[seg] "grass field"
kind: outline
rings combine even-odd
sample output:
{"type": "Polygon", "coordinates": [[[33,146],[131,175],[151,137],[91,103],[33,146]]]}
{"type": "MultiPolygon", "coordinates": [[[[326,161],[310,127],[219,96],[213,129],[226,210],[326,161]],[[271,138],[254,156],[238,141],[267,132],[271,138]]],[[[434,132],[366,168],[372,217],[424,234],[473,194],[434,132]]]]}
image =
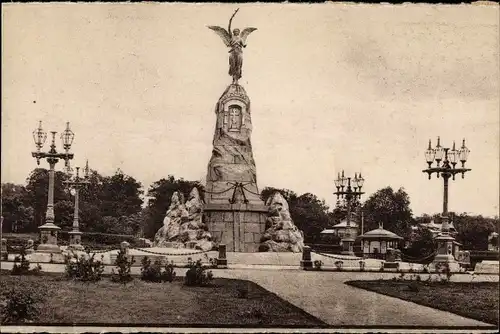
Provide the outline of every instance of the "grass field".
{"type": "MultiPolygon", "coordinates": [[[[323,322],[250,281],[215,278],[212,285],[208,287],[185,287],[181,276],[171,283],[149,283],[136,279],[124,286],[110,281],[108,277],[104,277],[100,282],[88,284],[61,279],[61,275],[25,276],[9,276],[2,273],[0,284],[0,291],[7,291],[13,287],[29,289],[35,293],[40,301],[36,304],[41,313],[32,319],[32,323],[69,324],[89,324],[93,323],[108,324],[189,325],[194,326],[199,325],[260,326],[267,327],[280,325],[314,327],[327,326],[323,322]],[[248,296],[242,299],[239,295],[244,289],[248,290],[248,296]]],[[[6,304],[2,300],[0,309],[6,304]]]]}
{"type": "Polygon", "coordinates": [[[497,325],[499,324],[499,286],[497,282],[458,283],[450,282],[447,283],[431,282],[375,280],[373,281],[352,281],[346,282],[346,284],[419,304],[454,313],[466,317],[497,325]]]}

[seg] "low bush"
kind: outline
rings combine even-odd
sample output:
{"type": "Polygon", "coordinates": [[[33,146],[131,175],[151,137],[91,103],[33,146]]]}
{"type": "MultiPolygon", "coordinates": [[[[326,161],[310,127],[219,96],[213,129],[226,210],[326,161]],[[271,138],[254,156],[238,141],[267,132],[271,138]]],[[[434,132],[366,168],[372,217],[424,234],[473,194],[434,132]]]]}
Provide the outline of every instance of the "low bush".
{"type": "Polygon", "coordinates": [[[176,273],[174,269],[174,263],[172,260],[171,262],[166,264],[164,267],[164,271],[162,272],[161,279],[164,282],[171,282],[175,279],[176,275],[176,273]]]}
{"type": "Polygon", "coordinates": [[[155,260],[153,264],[150,259],[148,257],[144,257],[141,262],[141,280],[152,282],[161,282],[161,263],[159,259],[155,260]]]}
{"type": "Polygon", "coordinates": [[[111,281],[119,283],[125,284],[133,280],[131,273],[131,267],[135,261],[133,257],[129,259],[124,250],[120,249],[118,253],[117,257],[115,261],[115,266],[118,268],[116,273],[113,268],[112,272],[111,281]]]}
{"type": "Polygon", "coordinates": [[[152,282],[171,282],[175,279],[176,275],[174,268],[174,263],[172,260],[169,264],[168,262],[164,265],[162,271],[162,265],[161,261],[157,259],[152,263],[150,259],[145,256],[141,262],[141,280],[152,282]]]}
{"type": "Polygon", "coordinates": [[[323,265],[323,261],[319,260],[316,260],[312,263],[314,263],[314,266],[316,270],[321,270],[321,269],[323,265]]]}
{"type": "Polygon", "coordinates": [[[21,252],[20,256],[16,256],[14,260],[14,264],[12,269],[10,273],[12,274],[10,275],[37,275],[41,273],[42,268],[39,263],[35,268],[31,269],[30,268],[30,262],[26,257],[26,248],[24,247],[20,249],[21,252]]]}
{"type": "Polygon", "coordinates": [[[4,307],[2,307],[2,322],[7,323],[18,323],[32,320],[40,313],[37,304],[41,299],[42,296],[33,289],[24,287],[23,288],[13,287],[14,288],[2,292],[3,296],[2,300],[5,300],[4,307]]]}
{"type": "Polygon", "coordinates": [[[208,286],[213,278],[213,274],[212,271],[207,271],[205,267],[202,264],[200,259],[194,263],[191,262],[191,266],[186,273],[185,278],[185,285],[190,286],[208,286]]]}
{"type": "Polygon", "coordinates": [[[103,256],[101,256],[101,261],[95,260],[95,254],[90,255],[88,252],[86,256],[82,254],[79,258],[77,254],[72,253],[72,255],[67,255],[65,260],[66,262],[66,266],[65,270],[67,278],[77,280],[84,282],[96,282],[101,280],[102,274],[104,271],[103,256]]]}

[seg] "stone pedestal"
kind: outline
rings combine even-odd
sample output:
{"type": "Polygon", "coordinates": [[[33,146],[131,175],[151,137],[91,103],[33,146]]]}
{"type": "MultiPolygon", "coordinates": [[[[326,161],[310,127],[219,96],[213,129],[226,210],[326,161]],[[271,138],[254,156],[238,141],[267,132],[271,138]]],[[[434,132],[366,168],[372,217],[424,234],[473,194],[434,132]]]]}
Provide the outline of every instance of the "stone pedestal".
{"type": "Polygon", "coordinates": [[[72,231],[68,233],[70,237],[70,242],[69,249],[77,251],[83,251],[84,249],[83,245],[81,243],[81,238],[82,232],[76,231],[72,231]]]}
{"type": "Polygon", "coordinates": [[[342,246],[342,250],[341,254],[346,255],[355,256],[353,249],[354,244],[355,240],[349,237],[341,240],[342,246]]]}
{"type": "Polygon", "coordinates": [[[437,243],[437,253],[433,261],[434,264],[439,263],[457,263],[453,254],[454,238],[447,233],[440,233],[435,239],[437,243]]]}
{"type": "Polygon", "coordinates": [[[57,235],[60,228],[52,223],[47,223],[39,227],[40,233],[40,244],[37,249],[37,252],[44,253],[61,253],[61,250],[57,244],[57,235]]]}
{"type": "Polygon", "coordinates": [[[217,260],[217,267],[220,268],[227,268],[227,262],[226,245],[224,244],[220,244],[219,247],[219,254],[217,260]]]}
{"type": "Polygon", "coordinates": [[[313,267],[313,264],[311,256],[311,248],[308,246],[304,246],[302,256],[302,260],[300,261],[300,265],[302,269],[308,269],[313,267]]]}
{"type": "Polygon", "coordinates": [[[266,205],[244,204],[219,204],[207,203],[204,208],[205,221],[215,243],[220,243],[225,244],[228,252],[258,252],[261,237],[265,230],[265,225],[267,209],[266,205]]]}

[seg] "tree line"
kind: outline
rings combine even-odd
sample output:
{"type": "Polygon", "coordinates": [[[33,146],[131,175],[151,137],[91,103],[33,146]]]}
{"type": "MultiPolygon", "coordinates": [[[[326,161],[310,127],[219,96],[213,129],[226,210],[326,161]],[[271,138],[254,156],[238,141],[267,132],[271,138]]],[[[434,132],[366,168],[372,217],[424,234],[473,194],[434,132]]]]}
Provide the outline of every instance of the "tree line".
{"type": "MultiPolygon", "coordinates": [[[[151,239],[160,227],[174,192],[179,191],[187,198],[192,188],[197,187],[203,200],[203,185],[199,182],[186,180],[170,175],[153,183],[146,192],[147,202],[143,200],[144,191],[141,183],[131,176],[118,169],[113,176],[104,176],[92,169],[89,174],[89,184],[80,190],[79,218],[81,231],[143,236],[151,239]]],[[[420,248],[432,248],[432,237],[427,230],[420,228],[415,231],[411,226],[419,226],[433,219],[439,220],[439,215],[423,215],[414,217],[411,208],[410,198],[403,188],[395,190],[390,187],[385,187],[372,194],[363,204],[357,199],[352,206],[352,218],[359,224],[361,211],[364,216],[364,232],[377,228],[381,222],[384,228],[412,241],[413,246],[420,248]]],[[[4,232],[36,232],[39,226],[43,224],[47,206],[48,186],[48,169],[38,168],[31,172],[26,181],[26,185],[2,183],[2,211],[4,232]]],[[[288,202],[291,216],[296,226],[304,232],[306,243],[321,243],[320,231],[332,227],[347,217],[347,209],[345,203],[339,202],[334,208],[330,208],[324,201],[311,193],[298,194],[292,190],[266,187],[261,192],[261,197],[265,202],[269,196],[276,191],[280,192],[288,202]]],[[[457,238],[463,245],[465,249],[486,249],[488,235],[494,231],[498,232],[499,221],[498,217],[492,218],[452,213],[452,220],[458,232],[457,238]]],[[[71,230],[74,210],[74,199],[64,182],[69,178],[64,172],[56,172],[55,176],[54,195],[56,224],[64,230],[71,230]]]]}

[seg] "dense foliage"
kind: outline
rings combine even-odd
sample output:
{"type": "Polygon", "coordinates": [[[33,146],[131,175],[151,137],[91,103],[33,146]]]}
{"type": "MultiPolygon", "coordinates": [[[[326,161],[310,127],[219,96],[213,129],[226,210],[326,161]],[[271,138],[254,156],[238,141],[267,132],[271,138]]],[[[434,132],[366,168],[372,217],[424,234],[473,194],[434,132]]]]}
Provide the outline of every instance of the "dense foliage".
{"type": "Polygon", "coordinates": [[[202,265],[201,260],[197,260],[199,261],[189,263],[189,268],[185,275],[185,285],[190,286],[205,286],[209,285],[213,278],[213,274],[211,270],[207,270],[207,268],[202,265]]]}
{"type": "MultiPolygon", "coordinates": [[[[156,232],[160,228],[174,192],[179,191],[186,199],[193,187],[197,187],[203,200],[204,188],[200,182],[186,180],[170,175],[153,183],[147,191],[148,205],[142,209],[142,186],[137,180],[118,169],[113,176],[103,176],[94,170],[90,171],[88,185],[80,190],[80,203],[79,208],[80,230],[86,233],[82,237],[83,243],[97,247],[116,244],[124,240],[133,244],[138,237],[153,238],[156,232]]],[[[413,217],[408,195],[402,187],[396,191],[386,186],[369,196],[364,203],[357,201],[353,204],[351,219],[359,224],[361,220],[360,213],[364,213],[364,232],[377,228],[381,224],[387,229],[403,237],[410,243],[405,252],[409,256],[431,252],[434,247],[431,234],[423,228],[410,229],[434,218],[439,222],[439,215],[413,217]]],[[[4,218],[3,232],[38,232],[37,228],[44,222],[47,200],[48,170],[41,168],[31,171],[25,186],[8,183],[2,183],[2,214],[4,218]]],[[[337,224],[347,216],[346,202],[339,201],[334,208],[329,208],[324,201],[311,193],[298,194],[291,190],[266,187],[261,191],[261,198],[265,201],[276,191],[280,192],[288,202],[291,216],[296,226],[303,231],[306,243],[315,243],[338,244],[339,237],[322,238],[320,232],[337,224]]],[[[462,243],[464,249],[477,250],[486,250],[488,246],[488,236],[494,231],[498,232],[499,219],[463,214],[452,214],[452,220],[457,230],[457,240],[462,243]]],[[[73,219],[74,199],[63,182],[69,177],[61,172],[56,172],[54,189],[56,224],[63,229],[60,234],[62,243],[67,242],[67,231],[71,229],[73,219]]]]}
{"type": "Polygon", "coordinates": [[[103,261],[95,260],[95,254],[90,255],[88,252],[86,257],[83,253],[79,256],[74,253],[66,258],[66,266],[65,270],[67,278],[84,282],[96,282],[101,280],[102,275],[104,271],[104,266],[103,261]]]}
{"type": "MultiPolygon", "coordinates": [[[[98,232],[124,234],[138,234],[143,226],[141,190],[141,184],[131,177],[118,170],[113,176],[105,177],[92,170],[89,175],[89,184],[80,190],[79,216],[80,220],[80,230],[88,232],[98,232]]],[[[4,232],[37,232],[37,228],[44,223],[47,206],[48,188],[48,169],[38,168],[31,172],[27,179],[26,186],[9,183],[2,184],[2,211],[4,232]]],[[[55,223],[64,230],[71,229],[74,211],[74,199],[65,183],[68,177],[65,173],[57,171],[55,175],[54,192],[54,199],[55,223]]]]}

